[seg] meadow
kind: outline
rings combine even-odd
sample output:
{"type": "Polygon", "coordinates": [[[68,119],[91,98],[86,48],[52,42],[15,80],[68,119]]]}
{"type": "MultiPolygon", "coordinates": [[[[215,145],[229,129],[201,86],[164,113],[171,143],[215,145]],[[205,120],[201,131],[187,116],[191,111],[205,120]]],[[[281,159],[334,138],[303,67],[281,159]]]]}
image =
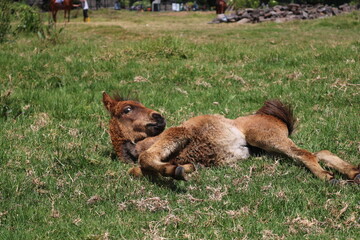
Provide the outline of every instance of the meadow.
{"type": "Polygon", "coordinates": [[[316,179],[306,168],[286,157],[265,155],[244,160],[234,165],[200,170],[192,174],[186,183],[164,178],[155,180],[131,178],[127,173],[131,165],[120,162],[114,154],[108,133],[109,116],[101,102],[102,91],[130,96],[139,100],[145,105],[161,112],[167,119],[168,127],[177,125],[190,117],[203,114],[222,114],[229,118],[253,113],[268,99],[278,99],[291,104],[298,119],[297,130],[291,138],[300,146],[314,152],[326,149],[355,164],[360,164],[360,12],[330,18],[307,21],[294,21],[281,24],[267,23],[243,25],[233,24],[207,24],[215,17],[215,13],[160,13],[102,10],[90,12],[91,23],[83,23],[80,15],[64,25],[61,11],[57,26],[47,38],[40,38],[35,34],[24,34],[0,44],[0,239],[258,239],[358,239],[360,228],[360,197],[358,185],[348,184],[340,174],[334,173],[338,179],[343,179],[338,186],[316,179]]]}

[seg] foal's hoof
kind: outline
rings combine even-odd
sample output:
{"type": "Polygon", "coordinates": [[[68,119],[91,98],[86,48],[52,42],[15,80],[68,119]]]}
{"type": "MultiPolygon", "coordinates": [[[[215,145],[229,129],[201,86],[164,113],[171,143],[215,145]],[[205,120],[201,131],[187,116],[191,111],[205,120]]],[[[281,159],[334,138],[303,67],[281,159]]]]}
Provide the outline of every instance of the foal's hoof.
{"type": "Polygon", "coordinates": [[[329,183],[332,185],[339,185],[340,183],[341,182],[337,179],[333,178],[334,179],[329,180],[329,183]]]}
{"type": "Polygon", "coordinates": [[[186,177],[185,170],[182,166],[178,166],[177,168],[176,166],[174,177],[174,179],[178,180],[182,180],[187,181],[186,177]]]}
{"type": "Polygon", "coordinates": [[[356,175],[353,180],[355,184],[359,184],[360,186],[360,173],[356,175]]]}
{"type": "Polygon", "coordinates": [[[143,175],[142,171],[140,167],[134,167],[128,170],[128,174],[129,174],[134,177],[139,177],[143,176],[143,175]]]}

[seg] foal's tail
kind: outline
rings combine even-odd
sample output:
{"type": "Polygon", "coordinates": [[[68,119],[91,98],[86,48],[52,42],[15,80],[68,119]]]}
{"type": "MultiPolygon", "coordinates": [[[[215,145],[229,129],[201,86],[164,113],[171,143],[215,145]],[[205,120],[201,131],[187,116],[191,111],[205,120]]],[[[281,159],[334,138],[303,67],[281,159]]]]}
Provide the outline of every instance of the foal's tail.
{"type": "Polygon", "coordinates": [[[292,108],[288,105],[283,104],[281,101],[277,100],[269,100],[264,103],[264,106],[259,109],[256,113],[257,114],[264,114],[273,116],[279,119],[284,122],[287,126],[289,134],[290,136],[293,131],[294,131],[295,127],[296,119],[293,114],[292,108]]]}

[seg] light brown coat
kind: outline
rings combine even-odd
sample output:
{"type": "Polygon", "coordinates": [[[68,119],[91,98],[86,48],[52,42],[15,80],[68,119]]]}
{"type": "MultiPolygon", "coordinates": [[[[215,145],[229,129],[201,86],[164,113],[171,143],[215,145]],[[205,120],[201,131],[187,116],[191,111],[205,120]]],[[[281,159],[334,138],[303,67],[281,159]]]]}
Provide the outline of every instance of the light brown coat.
{"type": "Polygon", "coordinates": [[[118,154],[119,158],[136,160],[138,158],[140,166],[130,169],[130,174],[137,176],[149,174],[154,175],[159,174],[177,179],[186,180],[186,174],[195,170],[194,165],[199,164],[209,167],[219,165],[224,165],[250,157],[252,147],[260,148],[268,152],[280,153],[301,162],[317,177],[324,180],[332,180],[334,175],[320,166],[319,160],[324,161],[326,165],[335,169],[355,181],[360,181],[360,169],[326,150],[314,154],[298,147],[289,137],[294,128],[295,119],[290,108],[277,100],[268,101],[255,114],[234,119],[228,119],[220,115],[205,115],[192,118],[177,127],[171,127],[162,132],[165,127],[165,119],[158,113],[145,107],[139,103],[131,101],[115,101],[104,92],[103,99],[104,104],[112,116],[110,123],[110,133],[115,150],[118,154]],[[130,106],[132,110],[128,111],[130,106]]]}

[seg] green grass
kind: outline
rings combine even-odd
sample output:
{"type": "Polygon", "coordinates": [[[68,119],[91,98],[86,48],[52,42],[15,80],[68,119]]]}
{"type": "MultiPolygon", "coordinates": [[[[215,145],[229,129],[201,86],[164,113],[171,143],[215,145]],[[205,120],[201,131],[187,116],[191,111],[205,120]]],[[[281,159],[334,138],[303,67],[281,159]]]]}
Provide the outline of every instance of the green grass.
{"type": "Polygon", "coordinates": [[[199,170],[191,176],[189,182],[177,182],[167,179],[152,182],[146,179],[132,179],[126,172],[131,166],[115,160],[107,129],[109,117],[101,103],[101,91],[127,93],[139,99],[147,106],[160,111],[166,116],[169,126],[174,126],[194,115],[219,113],[231,118],[252,113],[259,108],[266,99],[278,98],[293,105],[300,124],[293,138],[296,143],[312,152],[327,149],[354,164],[359,164],[360,100],[360,14],[356,13],[315,21],[296,21],[283,24],[268,23],[246,26],[234,24],[211,25],[207,24],[215,15],[211,13],[141,13],[103,10],[90,13],[91,24],[82,23],[80,16],[65,26],[57,44],[29,35],[24,35],[0,45],[0,239],[276,239],[357,239],[360,227],[359,216],[360,202],[359,187],[352,185],[332,186],[315,178],[308,170],[286,158],[266,156],[244,160],[234,166],[199,170]],[[145,77],[147,82],[133,82],[136,76],[145,77]],[[99,196],[93,201],[88,201],[94,196],[99,196]]]}

